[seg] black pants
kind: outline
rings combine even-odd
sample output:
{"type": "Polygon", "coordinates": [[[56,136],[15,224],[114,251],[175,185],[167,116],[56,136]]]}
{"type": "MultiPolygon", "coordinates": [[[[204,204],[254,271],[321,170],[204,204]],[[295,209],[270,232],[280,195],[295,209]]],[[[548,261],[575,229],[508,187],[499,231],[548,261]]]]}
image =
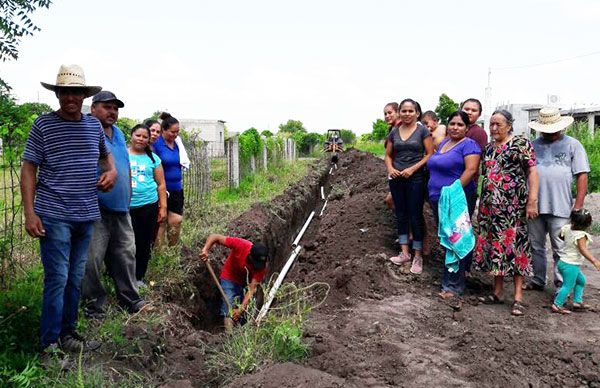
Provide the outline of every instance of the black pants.
{"type": "Polygon", "coordinates": [[[157,221],[159,208],[157,203],[150,204],[135,208],[130,208],[130,214],[135,236],[136,254],[136,279],[142,281],[145,275],[151,255],[151,249],[155,235],[155,228],[157,221]]]}

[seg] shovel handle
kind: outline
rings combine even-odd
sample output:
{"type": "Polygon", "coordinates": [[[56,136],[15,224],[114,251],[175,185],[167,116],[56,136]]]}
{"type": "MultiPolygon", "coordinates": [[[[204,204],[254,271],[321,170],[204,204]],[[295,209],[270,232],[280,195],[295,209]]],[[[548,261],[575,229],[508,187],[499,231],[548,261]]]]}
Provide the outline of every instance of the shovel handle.
{"type": "Polygon", "coordinates": [[[228,308],[229,311],[231,311],[231,305],[230,305],[228,300],[212,267],[212,266],[209,260],[205,261],[206,264],[210,274],[218,289],[219,290],[223,300],[226,304],[228,308]]]}

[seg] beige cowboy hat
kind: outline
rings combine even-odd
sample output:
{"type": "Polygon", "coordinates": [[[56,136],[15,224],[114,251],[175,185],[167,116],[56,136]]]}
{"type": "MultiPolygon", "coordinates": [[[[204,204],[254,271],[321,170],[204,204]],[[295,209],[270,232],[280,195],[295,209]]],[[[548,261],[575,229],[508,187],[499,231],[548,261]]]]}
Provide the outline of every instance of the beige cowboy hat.
{"type": "Polygon", "coordinates": [[[84,89],[86,98],[94,95],[101,91],[103,87],[97,86],[90,86],[86,85],[83,69],[77,65],[61,65],[56,78],[56,84],[52,84],[41,82],[41,85],[45,88],[52,91],[56,91],[61,88],[75,88],[84,89]]]}
{"type": "Polygon", "coordinates": [[[557,108],[549,107],[545,107],[540,110],[538,119],[534,121],[528,122],[528,127],[539,132],[544,133],[555,133],[560,131],[571,125],[574,121],[573,117],[569,116],[561,116],[560,112],[557,108]]]}

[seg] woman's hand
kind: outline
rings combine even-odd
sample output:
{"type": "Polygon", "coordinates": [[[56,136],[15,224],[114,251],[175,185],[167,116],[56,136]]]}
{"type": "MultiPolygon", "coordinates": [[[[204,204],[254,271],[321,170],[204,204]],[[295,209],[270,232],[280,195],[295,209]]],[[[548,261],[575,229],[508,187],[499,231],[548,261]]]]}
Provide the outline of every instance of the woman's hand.
{"type": "Polygon", "coordinates": [[[405,169],[401,171],[400,172],[400,176],[405,177],[403,178],[408,178],[414,174],[415,170],[413,167],[410,167],[405,169]]]}
{"type": "Polygon", "coordinates": [[[398,170],[394,168],[390,168],[392,169],[388,169],[388,174],[393,178],[397,178],[402,176],[401,173],[402,175],[401,171],[398,170]]]}
{"type": "Polygon", "coordinates": [[[167,220],[167,209],[163,207],[159,207],[159,209],[157,223],[161,224],[162,223],[167,220]]]}
{"type": "Polygon", "coordinates": [[[538,212],[537,201],[528,201],[526,205],[526,218],[528,219],[532,219],[538,216],[539,214],[538,212]]]}

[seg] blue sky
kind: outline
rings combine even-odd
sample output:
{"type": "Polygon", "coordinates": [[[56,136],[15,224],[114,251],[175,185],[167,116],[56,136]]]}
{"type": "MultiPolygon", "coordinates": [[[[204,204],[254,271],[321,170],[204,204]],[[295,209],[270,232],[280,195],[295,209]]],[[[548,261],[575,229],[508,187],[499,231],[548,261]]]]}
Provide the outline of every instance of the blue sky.
{"type": "Polygon", "coordinates": [[[251,127],[274,130],[288,119],[301,120],[309,131],[323,132],[328,128],[348,128],[360,133],[370,132],[372,121],[381,116],[384,103],[409,97],[418,100],[425,110],[434,108],[440,93],[445,92],[457,101],[470,97],[484,99],[488,67],[492,67],[492,103],[544,103],[548,94],[559,95],[564,105],[598,103],[600,54],[543,66],[505,70],[501,68],[554,61],[600,50],[596,21],[600,16],[600,2],[589,0],[432,1],[283,1],[122,1],[56,0],[49,10],[36,11],[33,18],[42,31],[22,41],[19,60],[0,64],[0,74],[13,86],[15,94],[21,102],[38,100],[57,107],[55,95],[40,86],[39,81],[54,82],[60,63],[76,63],[83,66],[89,84],[99,85],[116,93],[125,103],[121,116],[142,119],[156,110],[166,109],[177,118],[222,119],[232,131],[241,131],[251,127]]]}

